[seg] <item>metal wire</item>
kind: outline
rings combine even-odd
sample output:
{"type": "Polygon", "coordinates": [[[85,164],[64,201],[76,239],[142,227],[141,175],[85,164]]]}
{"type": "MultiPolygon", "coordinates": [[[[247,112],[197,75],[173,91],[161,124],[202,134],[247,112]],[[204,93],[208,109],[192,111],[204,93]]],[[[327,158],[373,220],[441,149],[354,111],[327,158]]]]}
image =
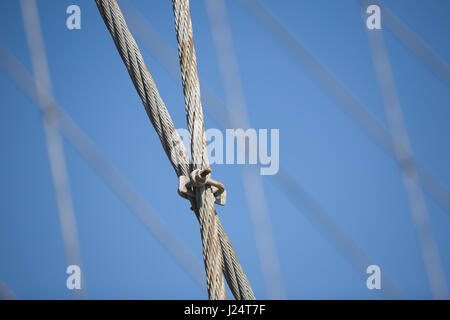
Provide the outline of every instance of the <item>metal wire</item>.
{"type": "MultiPolygon", "coordinates": [[[[177,37],[179,58],[181,70],[182,85],[184,94],[186,115],[191,144],[192,170],[197,169],[205,169],[209,168],[209,162],[207,152],[202,107],[200,97],[200,86],[197,71],[196,55],[194,46],[192,25],[190,15],[189,1],[185,0],[172,0],[175,23],[175,28],[177,37]]],[[[221,249],[218,232],[216,226],[216,215],[214,209],[214,197],[211,189],[204,186],[195,188],[196,202],[194,209],[200,224],[202,238],[203,250],[209,298],[212,300],[225,299],[225,287],[222,275],[222,260],[221,249]]]]}
{"type": "MultiPolygon", "coordinates": [[[[195,55],[192,39],[192,27],[190,20],[188,2],[173,2],[177,36],[180,49],[180,59],[182,70],[183,88],[185,95],[186,111],[191,138],[191,152],[194,158],[190,165],[186,151],[177,132],[174,128],[172,120],[159,94],[155,84],[144,62],[138,47],[128,28],[121,11],[115,0],[96,0],[99,11],[113,39],[117,49],[140,96],[149,117],[160,139],[162,145],[178,176],[189,177],[190,169],[208,169],[201,105],[198,78],[196,80],[195,55]]],[[[204,185],[195,188],[196,196],[191,205],[199,221],[202,236],[203,252],[205,264],[207,288],[210,299],[225,299],[225,289],[221,270],[230,270],[230,268],[223,269],[223,264],[230,260],[239,265],[235,254],[227,259],[223,259],[223,254],[228,254],[232,248],[228,238],[219,240],[219,234],[224,233],[214,210],[214,197],[209,186],[204,185]],[[222,252],[221,242],[226,243],[229,250],[222,252]]],[[[245,274],[241,274],[241,278],[247,290],[239,292],[252,292],[245,274]]],[[[237,272],[243,272],[241,267],[237,272]]],[[[229,283],[230,287],[235,283],[229,283]]]]}
{"type": "MultiPolygon", "coordinates": [[[[306,188],[296,181],[285,167],[280,164],[280,170],[278,174],[270,178],[270,181],[286,195],[288,199],[292,202],[300,213],[305,215],[315,228],[349,261],[362,276],[366,277],[366,269],[368,265],[373,264],[373,259],[369,258],[333,219],[321,208],[320,204],[307,193],[306,188]]],[[[127,1],[121,1],[124,11],[128,17],[133,30],[144,46],[168,72],[175,81],[179,78],[179,73],[176,64],[176,56],[168,45],[164,40],[127,1]]],[[[237,114],[228,111],[229,107],[224,104],[205,83],[202,87],[202,93],[203,104],[208,107],[204,111],[210,111],[212,116],[225,128],[232,127],[234,123],[240,123],[241,120],[237,114]]],[[[385,271],[383,274],[383,289],[381,293],[388,298],[401,298],[402,295],[385,271]]]]}

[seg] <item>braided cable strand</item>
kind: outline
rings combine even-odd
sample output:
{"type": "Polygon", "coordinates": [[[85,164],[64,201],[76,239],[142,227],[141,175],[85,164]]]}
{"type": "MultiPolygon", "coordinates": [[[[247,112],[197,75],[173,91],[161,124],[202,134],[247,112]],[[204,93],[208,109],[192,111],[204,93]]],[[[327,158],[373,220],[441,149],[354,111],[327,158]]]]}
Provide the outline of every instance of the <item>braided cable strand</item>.
{"type": "Polygon", "coordinates": [[[187,175],[189,171],[189,157],[174,126],[173,122],[164,103],[161,98],[151,75],[147,68],[137,45],[128,28],[119,6],[115,0],[96,0],[97,5],[101,15],[108,29],[111,34],[117,49],[126,67],[134,85],[143,103],[149,118],[158,135],[162,145],[168,157],[178,176],[183,175],[187,175]]]}
{"type": "MultiPolygon", "coordinates": [[[[189,176],[189,157],[183,144],[178,134],[174,128],[173,122],[161,98],[151,75],[144,63],[138,47],[127,26],[121,11],[115,0],[96,0],[99,11],[111,35],[136,89],[143,103],[150,120],[158,135],[162,145],[177,175],[189,176]]],[[[209,297],[213,299],[225,298],[224,284],[221,275],[222,268],[229,286],[236,299],[255,299],[249,283],[218,217],[214,212],[214,196],[202,186],[203,191],[196,197],[196,201],[191,203],[201,226],[202,237],[209,297]],[[206,208],[200,209],[199,203],[206,203],[205,196],[213,200],[206,208]],[[216,237],[214,243],[214,233],[218,234],[218,242],[216,237]],[[206,213],[213,212],[212,219],[206,213]],[[209,258],[214,255],[214,259],[209,258]]],[[[203,155],[199,158],[206,160],[199,162],[207,165],[208,157],[203,155]]],[[[191,123],[198,122],[198,116],[191,116],[191,123]]],[[[203,119],[200,105],[200,123],[203,131],[203,119]]],[[[197,148],[196,155],[204,153],[203,149],[197,148]]],[[[206,139],[204,146],[206,150],[206,139]]],[[[203,137],[204,133],[198,136],[203,137]]],[[[196,134],[200,134],[197,129],[196,134]]]]}
{"type": "Polygon", "coordinates": [[[188,127],[191,137],[191,149],[193,169],[202,168],[207,168],[209,165],[206,148],[206,140],[204,128],[203,114],[200,96],[200,88],[197,70],[196,55],[193,40],[193,31],[190,16],[189,1],[183,0],[172,0],[175,22],[175,27],[178,44],[178,50],[181,69],[182,82],[184,94],[186,114],[188,127]]]}
{"type": "Polygon", "coordinates": [[[236,299],[241,300],[255,300],[255,296],[253,292],[249,282],[239,262],[235,252],[223,228],[219,219],[217,218],[216,222],[218,227],[219,237],[221,244],[222,251],[223,255],[223,268],[224,274],[231,291],[236,299]]]}
{"type": "MultiPolygon", "coordinates": [[[[186,114],[191,141],[192,169],[205,169],[209,167],[209,163],[207,155],[205,131],[204,130],[203,114],[200,96],[200,86],[197,71],[196,56],[193,41],[193,33],[188,1],[182,1],[172,0],[175,22],[175,28],[177,37],[179,58],[180,62],[186,114]]],[[[216,216],[214,208],[214,197],[210,187],[205,186],[195,187],[196,201],[195,210],[199,221],[202,236],[203,254],[206,272],[208,293],[210,300],[225,299],[225,287],[222,275],[223,269],[223,263],[222,250],[218,234],[216,216]]]]}
{"type": "MultiPolygon", "coordinates": [[[[198,75],[195,50],[193,39],[193,31],[190,13],[189,0],[172,0],[173,7],[180,65],[188,126],[191,138],[191,149],[193,169],[203,169],[209,167],[207,152],[206,141],[198,75]]],[[[214,199],[210,188],[196,188],[196,195],[199,221],[203,220],[200,225],[209,228],[203,232],[212,236],[211,240],[203,238],[204,251],[206,255],[205,246],[209,247],[209,240],[215,253],[219,251],[219,244],[222,255],[214,256],[212,280],[221,281],[216,284],[225,299],[224,287],[222,290],[223,278],[218,279],[219,263],[222,259],[223,273],[232,292],[236,299],[254,300],[255,297],[247,278],[238,260],[230,241],[227,236],[214,209],[214,199]],[[216,232],[218,232],[219,243],[216,242],[216,232]],[[215,224],[217,228],[210,228],[215,224]]],[[[205,256],[205,265],[208,260],[205,256]]],[[[206,266],[208,278],[208,266],[206,266]]]]}

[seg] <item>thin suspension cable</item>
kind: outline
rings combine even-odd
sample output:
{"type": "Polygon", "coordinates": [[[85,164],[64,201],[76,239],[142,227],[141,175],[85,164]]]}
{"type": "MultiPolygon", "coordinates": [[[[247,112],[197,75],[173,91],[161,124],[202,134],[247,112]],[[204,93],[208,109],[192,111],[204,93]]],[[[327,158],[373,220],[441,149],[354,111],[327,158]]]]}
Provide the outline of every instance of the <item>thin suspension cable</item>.
{"type": "MultiPolygon", "coordinates": [[[[352,263],[356,270],[365,278],[367,277],[366,270],[369,265],[378,264],[374,260],[367,255],[324,210],[318,202],[296,181],[281,167],[279,173],[274,177],[274,181],[290,200],[299,211],[303,213],[308,220],[329,240],[348,261],[352,263]]],[[[383,283],[381,293],[384,296],[391,299],[401,299],[402,294],[387,274],[383,271],[383,283]]]]}
{"type": "MultiPolygon", "coordinates": [[[[67,265],[76,265],[82,268],[81,258],[76,223],[70,190],[69,182],[62,140],[60,135],[56,128],[57,124],[57,120],[42,97],[38,96],[38,104],[43,112],[42,112],[47,149],[53,182],[57,201],[60,224],[66,256],[67,265]]],[[[45,50],[40,25],[38,10],[35,0],[22,0],[20,1],[28,45],[30,52],[33,72],[37,82],[47,91],[51,93],[51,82],[45,50]]],[[[85,275],[81,279],[81,288],[73,291],[75,298],[80,299],[84,299],[86,295],[85,275]]]]}
{"type": "MultiPolygon", "coordinates": [[[[417,169],[413,160],[413,155],[398,95],[396,91],[394,79],[390,62],[385,46],[382,30],[370,30],[366,29],[366,33],[370,45],[374,68],[381,93],[386,114],[391,130],[395,154],[402,170],[402,179],[407,198],[412,220],[415,226],[423,260],[433,296],[438,299],[445,299],[447,296],[447,290],[445,277],[440,260],[438,249],[433,236],[429,219],[429,215],[421,188],[417,169]]],[[[370,3],[366,0],[360,1],[362,17],[365,22],[366,17],[365,10],[370,3]]]]}
{"type": "Polygon", "coordinates": [[[382,10],[382,24],[387,26],[400,41],[418,58],[442,81],[450,88],[450,66],[440,57],[415,33],[401,20],[389,9],[384,4],[384,3],[378,0],[374,0],[369,4],[377,4],[382,10]]]}
{"type": "Polygon", "coordinates": [[[20,62],[0,44],[0,64],[18,86],[27,96],[32,101],[37,104],[39,103],[39,97],[45,101],[45,105],[50,109],[52,113],[58,120],[58,124],[57,128],[64,136],[88,162],[96,172],[119,197],[125,204],[151,232],[160,243],[166,248],[176,261],[200,287],[205,288],[203,278],[204,276],[201,265],[190,249],[176,236],[159,215],[132,187],[118,170],[100,153],[92,140],[85,134],[62,108],[57,103],[51,95],[35,80],[31,76],[20,62]]]}
{"type": "MultiPolygon", "coordinates": [[[[269,299],[285,299],[285,294],[278,255],[276,249],[274,237],[271,225],[261,177],[257,171],[244,166],[242,173],[242,178],[254,231],[260,261],[267,294],[269,299]]],[[[233,128],[244,128],[244,130],[250,127],[247,109],[236,59],[233,48],[231,32],[227,17],[225,4],[223,0],[210,1],[206,0],[205,3],[211,27],[212,35],[226,96],[228,116],[229,122],[233,128]],[[239,117],[233,117],[233,113],[239,115],[239,117]]]]}
{"type": "MultiPolygon", "coordinates": [[[[306,191],[305,187],[300,185],[287,171],[281,164],[279,174],[272,177],[270,181],[286,195],[300,213],[304,214],[312,224],[355,268],[363,277],[366,277],[366,269],[374,260],[368,257],[358,246],[321,207],[306,191]]],[[[145,47],[167,71],[176,82],[179,78],[179,72],[176,62],[176,56],[167,43],[145,20],[127,1],[121,0],[123,10],[129,18],[130,24],[139,39],[145,47]]],[[[202,85],[202,98],[207,111],[211,111],[213,116],[219,123],[224,128],[230,127],[232,122],[239,123],[240,119],[234,112],[223,112],[228,109],[207,85],[202,85]]],[[[401,298],[401,293],[393,283],[385,271],[383,274],[383,289],[381,293],[388,298],[401,298]]]]}
{"type": "MultiPolygon", "coordinates": [[[[301,43],[274,18],[270,12],[266,9],[256,0],[236,0],[267,32],[293,59],[295,63],[309,72],[313,79],[317,81],[349,116],[364,129],[367,134],[380,146],[383,151],[394,159],[399,166],[402,166],[397,160],[389,132],[365,105],[345,87],[343,83],[303,47],[301,43]]],[[[450,192],[447,186],[444,185],[416,159],[414,159],[420,179],[426,192],[445,210],[447,214],[450,214],[450,192]]]]}

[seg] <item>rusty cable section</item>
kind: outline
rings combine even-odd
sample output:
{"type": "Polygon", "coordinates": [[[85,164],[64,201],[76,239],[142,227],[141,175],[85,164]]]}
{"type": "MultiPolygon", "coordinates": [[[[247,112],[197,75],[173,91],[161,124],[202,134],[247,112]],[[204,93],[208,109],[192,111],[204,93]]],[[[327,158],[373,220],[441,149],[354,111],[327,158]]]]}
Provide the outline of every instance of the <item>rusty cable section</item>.
{"type": "MultiPolygon", "coordinates": [[[[184,0],[172,0],[174,15],[182,82],[185,104],[186,115],[191,144],[192,166],[192,170],[199,169],[206,170],[209,166],[209,162],[207,154],[206,139],[204,128],[203,112],[200,97],[200,86],[198,76],[195,50],[193,40],[193,33],[190,13],[189,2],[184,0]]],[[[221,248],[216,226],[216,215],[214,209],[214,197],[210,188],[203,184],[194,187],[195,197],[195,205],[193,208],[200,223],[208,291],[211,300],[225,299],[225,287],[222,275],[222,255],[220,254],[221,248]]]]}
{"type": "MultiPolygon", "coordinates": [[[[161,98],[151,75],[144,63],[142,56],[136,43],[128,28],[120,8],[115,0],[96,0],[97,7],[113,39],[117,49],[126,67],[134,85],[143,103],[150,120],[158,135],[162,145],[178,177],[190,177],[191,170],[196,169],[203,171],[209,169],[206,147],[202,110],[200,100],[200,91],[196,67],[195,55],[188,2],[173,2],[177,35],[183,58],[181,62],[188,124],[191,136],[191,152],[194,160],[190,163],[188,154],[175,128],[165,105],[161,98]]],[[[191,189],[195,192],[195,199],[191,199],[191,205],[200,223],[208,293],[209,299],[225,299],[225,287],[222,275],[222,271],[236,299],[251,299],[255,298],[247,278],[237,258],[233,248],[223,229],[214,207],[215,197],[210,185],[206,184],[206,178],[204,183],[196,184],[199,186],[191,189]]]]}

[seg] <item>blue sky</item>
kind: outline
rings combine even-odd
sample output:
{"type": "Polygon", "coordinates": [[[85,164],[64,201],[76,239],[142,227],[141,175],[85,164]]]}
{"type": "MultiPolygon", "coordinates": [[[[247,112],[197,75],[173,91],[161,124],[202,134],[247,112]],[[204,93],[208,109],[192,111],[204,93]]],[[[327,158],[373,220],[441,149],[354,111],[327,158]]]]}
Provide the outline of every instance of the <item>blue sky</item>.
{"type": "MultiPolygon", "coordinates": [[[[254,128],[280,128],[280,163],[364,251],[398,287],[404,298],[432,298],[431,292],[398,166],[339,106],[251,17],[235,0],[226,3],[250,124],[254,128]]],[[[198,224],[186,201],[177,195],[177,180],[93,0],[51,1],[37,0],[55,99],[95,143],[98,148],[202,262],[201,242],[198,224]],[[81,6],[82,30],[67,30],[65,9],[72,4],[81,6]]],[[[0,169],[0,277],[20,299],[72,299],[72,294],[66,287],[66,261],[41,118],[38,109],[13,82],[4,70],[0,68],[0,144],[1,148],[0,169]]],[[[79,238],[87,297],[93,299],[206,299],[206,291],[196,284],[149,231],[110,189],[72,145],[65,141],[64,146],[79,238]]],[[[273,183],[273,177],[262,176],[263,183],[282,276],[282,286],[288,299],[381,299],[383,292],[366,289],[366,279],[273,183]]],[[[322,1],[262,1],[263,5],[387,127],[387,122],[358,1],[322,1]]],[[[450,92],[448,87],[438,78],[387,29],[382,29],[414,155],[446,186],[450,187],[450,125],[450,92]]],[[[213,177],[226,185],[227,205],[219,210],[220,217],[258,299],[269,297],[265,287],[241,175],[243,165],[214,165],[213,177]]],[[[385,1],[386,6],[427,43],[430,48],[446,62],[450,62],[449,19],[450,2],[444,1],[397,1],[385,1]]],[[[205,2],[190,1],[200,83],[209,87],[224,103],[225,97],[205,2]]],[[[0,40],[31,72],[31,65],[19,1],[1,1],[0,40]]],[[[173,79],[151,52],[141,48],[144,58],[177,128],[186,128],[183,95],[180,78],[173,79]]],[[[450,216],[432,197],[424,194],[433,233],[438,248],[448,288],[450,286],[450,216]]],[[[177,54],[171,1],[130,1],[177,54]]],[[[205,127],[224,129],[204,102],[205,127]]]]}

